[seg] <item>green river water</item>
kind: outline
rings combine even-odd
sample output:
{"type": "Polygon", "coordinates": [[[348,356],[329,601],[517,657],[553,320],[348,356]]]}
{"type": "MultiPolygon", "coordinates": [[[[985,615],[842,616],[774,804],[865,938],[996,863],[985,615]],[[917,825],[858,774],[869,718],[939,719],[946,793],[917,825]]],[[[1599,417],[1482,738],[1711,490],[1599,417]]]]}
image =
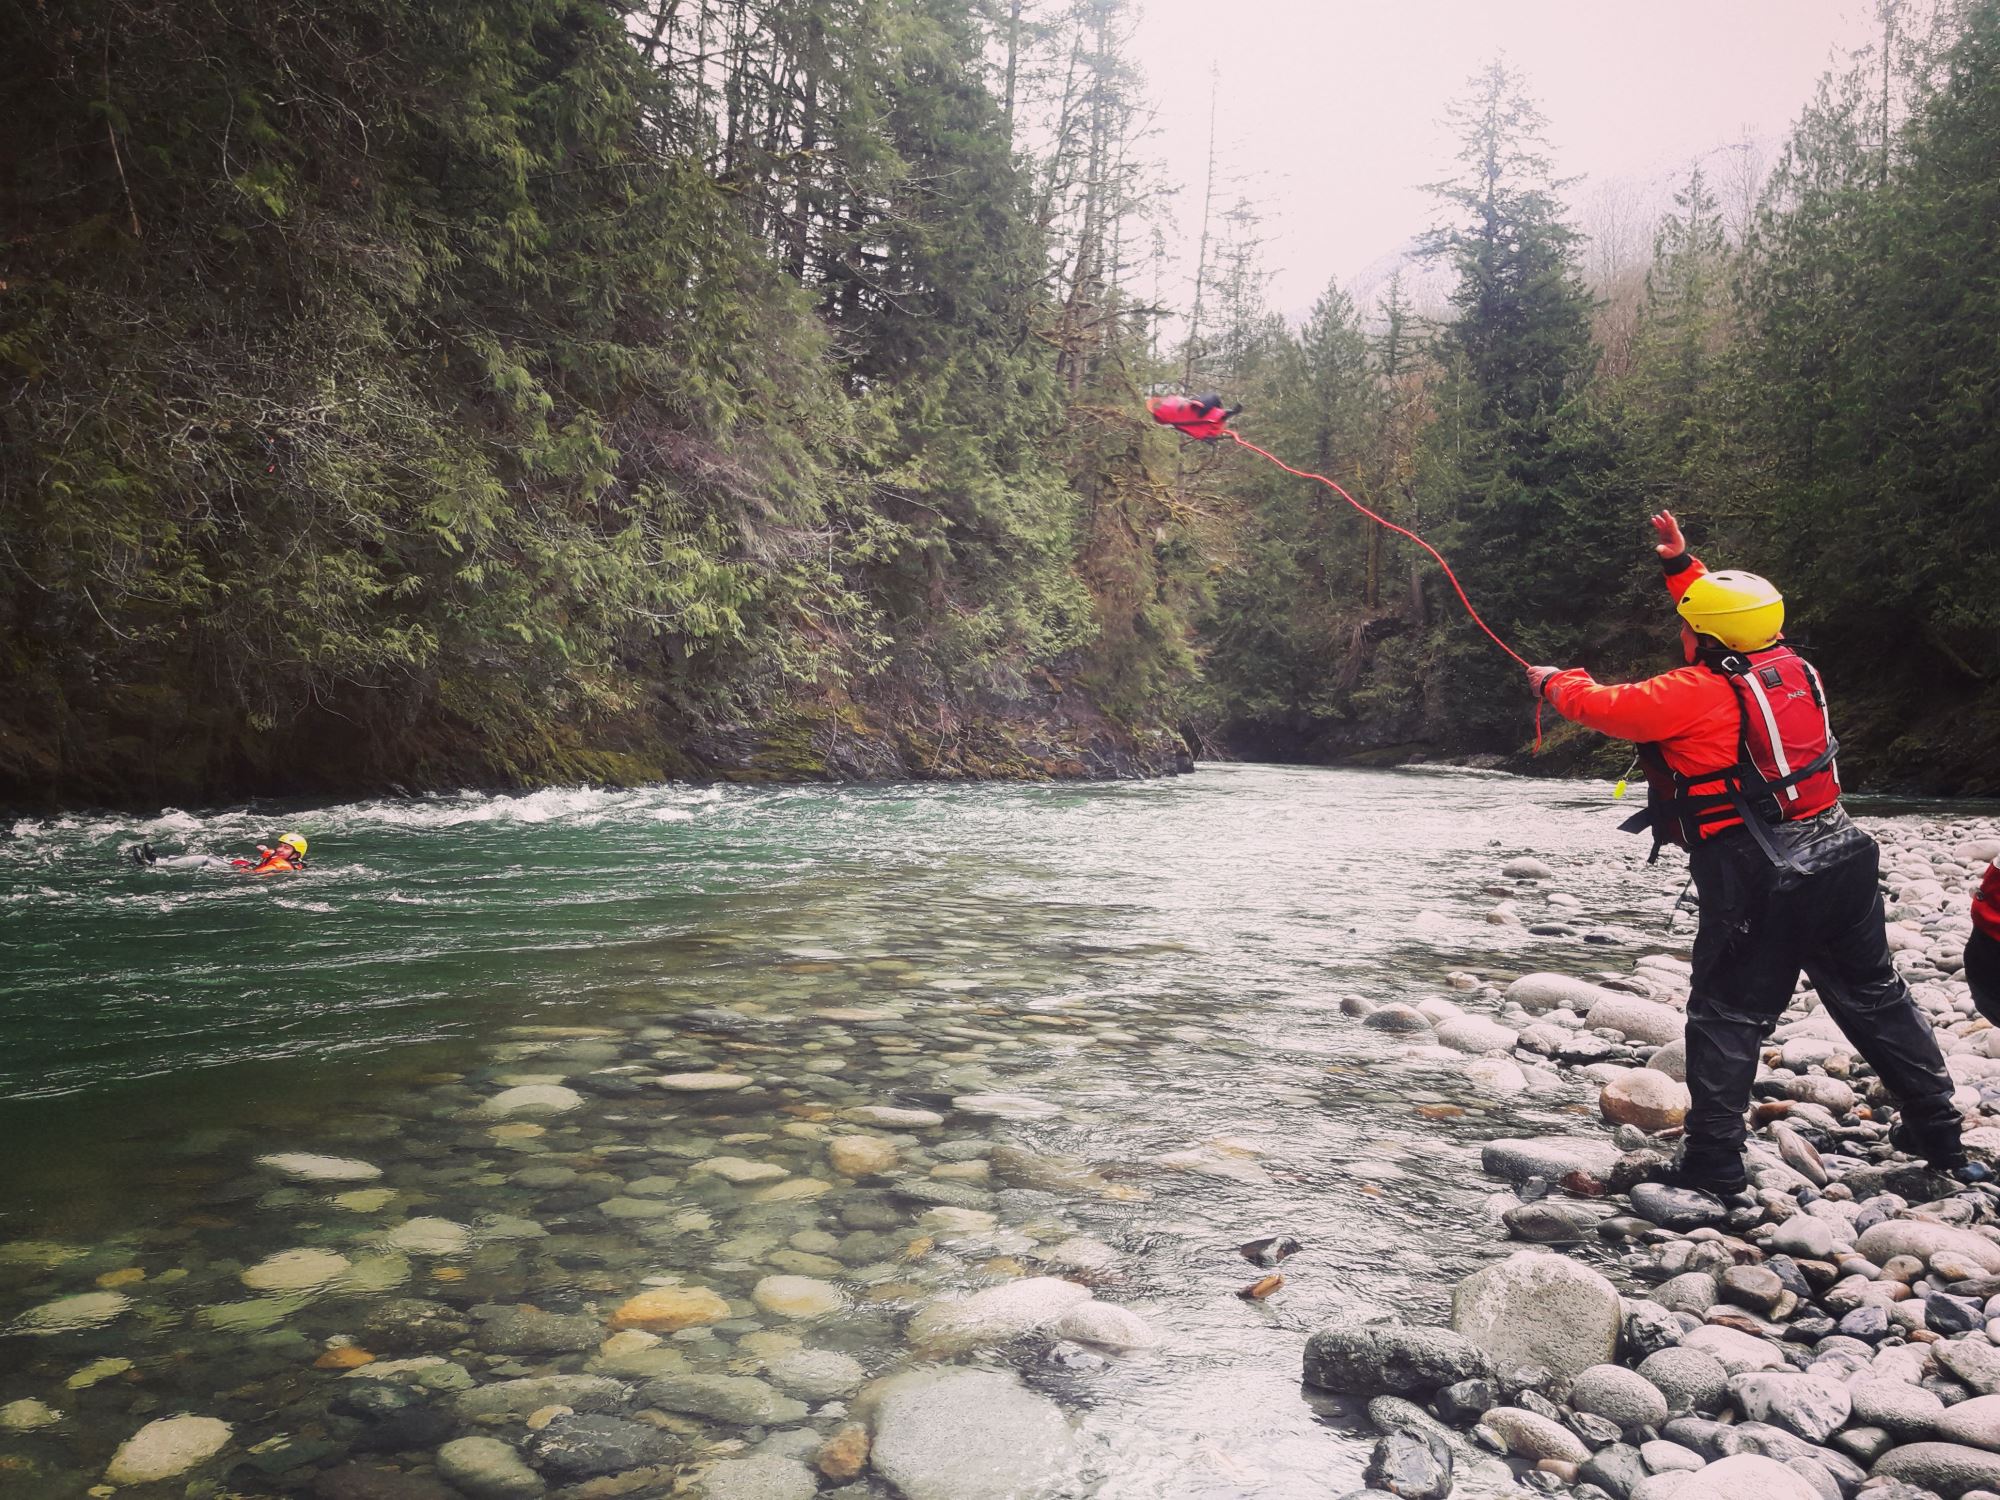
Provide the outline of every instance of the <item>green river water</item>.
{"type": "MultiPolygon", "coordinates": [[[[421,1296],[464,1310],[516,1304],[600,1320],[649,1283],[709,1287],[731,1302],[731,1318],[666,1340],[691,1370],[754,1374],[780,1338],[853,1355],[872,1377],[909,1365],[908,1317],[930,1298],[1033,1274],[1070,1275],[1147,1320],[1155,1347],[1099,1354],[1041,1336],[950,1357],[1012,1369],[1069,1413],[1079,1434],[1068,1493],[1112,1497],[1327,1496],[1359,1486],[1366,1425],[1297,1383],[1303,1339],[1326,1316],[1375,1308],[1435,1319],[1452,1280],[1499,1251],[1477,1149],[1490,1136],[1591,1128],[1586,1088],[1495,1100],[1464,1079],[1464,1057],[1410,1048],[1339,1013],[1340,996],[1416,1000],[1444,994],[1449,971],[1607,970],[1686,942],[1662,933],[1681,876],[1620,833],[1608,788],[1478,774],[1225,767],[1154,784],[583,790],[15,823],[0,852],[0,1400],[42,1402],[61,1420],[0,1437],[0,1494],[73,1496],[100,1482],[111,1451],[146,1420],[183,1411],[228,1420],[241,1461],[205,1493],[309,1494],[317,1471],[340,1462],[361,1424],[329,1406],[344,1378],[314,1365],[332,1341],[366,1345],[370,1301],[421,1296]],[[294,825],[312,838],[312,869],[280,879],[129,868],[119,851],[143,836],[163,851],[239,852],[294,825]],[[1506,859],[1543,857],[1582,905],[1569,936],[1487,923],[1506,859]],[[338,1252],[353,1268],[335,1283],[277,1296],[242,1280],[265,1257],[300,1248],[338,1252]],[[749,1293],[771,1274],[806,1274],[839,1288],[842,1310],[809,1322],[761,1311],[749,1293]],[[1282,1231],[1305,1242],[1276,1297],[1246,1303],[1240,1241],[1282,1231]],[[259,1165],[271,1153],[323,1153],[380,1168],[360,1198],[259,1165]],[[886,1174],[855,1181],[828,1165],[829,1136],[882,1135],[900,1157],[886,1174]],[[485,1103],[509,1086],[575,1087],[581,1104],[553,1116],[494,1117],[485,1103]],[[116,1313],[58,1333],[33,1327],[33,1308],[112,1288],[116,1313]],[[397,1250],[395,1228],[415,1216],[467,1227],[462,1246],[397,1250]],[[890,1130],[840,1119],[872,1105],[935,1111],[943,1124],[890,1130]],[[721,1092],[672,1092],[656,1076],[709,1071],[750,1080],[721,1092]],[[740,1186],[704,1162],[754,1163],[740,1186]],[[99,1360],[131,1365],[75,1384],[99,1360]]],[[[466,1348],[479,1379],[590,1368],[594,1349],[466,1348]]],[[[763,1441],[762,1428],[679,1419],[697,1460],[763,1441]]]]}

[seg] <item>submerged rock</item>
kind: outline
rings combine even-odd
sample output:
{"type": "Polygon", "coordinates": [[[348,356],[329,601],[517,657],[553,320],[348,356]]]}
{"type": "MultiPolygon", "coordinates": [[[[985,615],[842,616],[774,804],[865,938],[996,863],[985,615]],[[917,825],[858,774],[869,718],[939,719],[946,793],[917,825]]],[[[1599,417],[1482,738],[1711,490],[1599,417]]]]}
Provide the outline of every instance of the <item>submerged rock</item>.
{"type": "Polygon", "coordinates": [[[382,1176],[382,1169],[365,1161],[304,1153],[283,1153],[258,1157],[259,1164],[300,1180],[314,1182],[341,1182],[372,1181],[382,1176]]]}
{"type": "Polygon", "coordinates": [[[184,1415],[154,1420],[138,1430],[119,1447],[105,1470],[105,1477],[112,1484],[140,1484],[175,1478],[224,1450],[232,1438],[231,1425],[216,1418],[184,1415]]]}
{"type": "Polygon", "coordinates": [[[1075,1443],[1067,1422],[1052,1402],[1023,1388],[1012,1375],[986,1370],[947,1368],[912,1372],[881,1383],[874,1391],[872,1466],[908,1500],[1052,1500],[1072,1477],[1075,1443]]]}
{"type": "Polygon", "coordinates": [[[121,1292],[99,1291],[61,1298],[30,1309],[16,1317],[5,1331],[16,1336],[50,1336],[101,1326],[115,1320],[131,1308],[132,1300],[121,1292]]]}
{"type": "Polygon", "coordinates": [[[629,1299],[614,1312],[610,1321],[612,1329],[634,1329],[665,1333],[718,1322],[730,1316],[729,1303],[719,1295],[706,1287],[660,1287],[646,1290],[629,1299]]]}
{"type": "Polygon", "coordinates": [[[527,1466],[512,1446],[496,1438],[471,1435],[445,1443],[437,1452],[438,1473],[473,1500],[534,1500],[545,1492],[545,1482],[527,1466]]]}
{"type": "Polygon", "coordinates": [[[1053,1325],[1092,1296],[1087,1288],[1057,1278],[1035,1277],[987,1288],[966,1296],[941,1298],[922,1307],[911,1319],[907,1332],[910,1343],[928,1352],[943,1353],[967,1350],[986,1344],[1004,1343],[1053,1325]]]}

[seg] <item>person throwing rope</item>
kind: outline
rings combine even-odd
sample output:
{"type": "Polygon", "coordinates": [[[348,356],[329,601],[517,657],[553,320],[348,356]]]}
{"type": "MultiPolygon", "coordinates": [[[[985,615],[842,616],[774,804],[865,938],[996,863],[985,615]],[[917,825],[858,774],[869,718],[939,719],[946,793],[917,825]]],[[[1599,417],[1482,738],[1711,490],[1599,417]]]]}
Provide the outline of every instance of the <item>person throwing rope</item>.
{"type": "Polygon", "coordinates": [[[1649,784],[1648,808],[1624,826],[1654,833],[1654,858],[1667,842],[1687,848],[1700,906],[1685,1034],[1687,1080],[1692,1097],[1681,1158],[1665,1178],[1679,1185],[1727,1195],[1745,1189],[1745,1120],[1763,1043],[1790,1003],[1802,969],[1835,1022],[1895,1099],[1900,1111],[1889,1140],[1942,1172],[1966,1169],[1953,1083],[1931,1027],[1893,964],[1886,944],[1877,843],[1843,811],[1830,715],[1818,671],[1783,643],[1784,603],[1779,591],[1760,576],[1738,571],[1709,572],[1690,552],[1672,513],[1651,517],[1668,592],[1677,606],[1684,666],[1638,683],[1603,686],[1582,669],[1529,666],[1529,686],[1565,717],[1597,732],[1637,743],[1649,784]]]}

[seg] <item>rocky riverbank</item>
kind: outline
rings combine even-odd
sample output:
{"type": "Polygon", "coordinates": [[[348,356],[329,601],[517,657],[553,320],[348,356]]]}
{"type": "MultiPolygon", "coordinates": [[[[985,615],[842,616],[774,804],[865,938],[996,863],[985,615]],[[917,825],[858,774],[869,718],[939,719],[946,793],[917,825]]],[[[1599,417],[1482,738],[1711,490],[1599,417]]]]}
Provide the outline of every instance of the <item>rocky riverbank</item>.
{"type": "MultiPolygon", "coordinates": [[[[1493,1139],[1483,1150],[1485,1171],[1515,1185],[1492,1202],[1497,1229],[1530,1247],[1472,1274],[1454,1289],[1448,1328],[1347,1320],[1319,1330],[1305,1352],[1307,1387],[1360,1399],[1382,1436],[1356,1500],[1567,1490],[1592,1500],[2000,1500],[2000,1187],[1936,1175],[1887,1145],[1888,1099],[1806,987],[1770,1040],[1755,1090],[1751,1193],[1730,1201],[1639,1180],[1670,1153],[1688,1104],[1681,1039],[1688,965],[1656,953],[1622,974],[1528,974],[1501,988],[1455,974],[1465,1000],[1385,1007],[1350,1001],[1365,1023],[1468,1054],[1509,1085],[1550,1064],[1594,1083],[1608,1138],[1493,1139]]],[[[1881,826],[1889,944],[1946,1051],[1975,1160],[2000,1158],[2000,1033],[1978,1016],[1959,976],[1971,888],[2000,845],[1990,825],[1889,823],[1881,826]]],[[[1506,866],[1491,922],[1572,924],[1582,907],[1545,864],[1521,859],[1506,866]]]]}

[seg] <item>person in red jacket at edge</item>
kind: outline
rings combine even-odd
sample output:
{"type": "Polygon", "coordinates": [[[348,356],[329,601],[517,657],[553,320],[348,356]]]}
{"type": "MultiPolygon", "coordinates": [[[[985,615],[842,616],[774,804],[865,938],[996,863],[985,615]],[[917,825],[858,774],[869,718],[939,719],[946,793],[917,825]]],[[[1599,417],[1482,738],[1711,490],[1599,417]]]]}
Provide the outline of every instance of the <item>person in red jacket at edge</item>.
{"type": "Polygon", "coordinates": [[[1700,905],[1685,1033],[1687,1082],[1692,1096],[1681,1157],[1666,1180],[1723,1195],[1745,1190],[1745,1121],[1763,1043],[1790,1002],[1803,969],[1826,1009],[1900,1106],[1890,1142],[1944,1172],[1966,1170],[1952,1080],[1931,1027],[1890,958],[1878,881],[1879,847],[1841,809],[1835,743],[1819,674],[1782,642],[1783,600],[1773,585],[1750,573],[1709,571],[1691,554],[1671,512],[1652,517],[1669,593],[1677,605],[1685,666],[1638,683],[1600,686],[1583,669],[1529,668],[1529,684],[1569,720],[1638,745],[1650,787],[1648,808],[1625,826],[1652,829],[1656,849],[1669,842],[1686,846],[1700,905]]]}
{"type": "Polygon", "coordinates": [[[1988,1021],[2000,1027],[2000,860],[1988,865],[1972,903],[1973,928],[1964,950],[1964,972],[1977,1009],[1988,1021]]]}

